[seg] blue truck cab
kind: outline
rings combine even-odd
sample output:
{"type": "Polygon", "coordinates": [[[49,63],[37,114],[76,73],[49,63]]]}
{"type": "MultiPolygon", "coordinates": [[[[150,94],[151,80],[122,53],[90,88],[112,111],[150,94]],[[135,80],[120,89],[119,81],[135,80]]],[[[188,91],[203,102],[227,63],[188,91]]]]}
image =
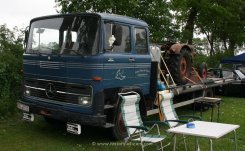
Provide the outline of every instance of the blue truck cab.
{"type": "Polygon", "coordinates": [[[133,90],[139,92],[142,97],[142,113],[144,114],[147,109],[147,105],[151,107],[153,102],[148,103],[144,102],[147,98],[151,98],[151,94],[150,89],[151,85],[151,68],[152,64],[149,49],[149,32],[147,23],[141,20],[119,15],[95,13],[85,13],[83,14],[64,14],[40,17],[31,20],[27,38],[26,49],[23,55],[23,94],[22,99],[18,101],[17,105],[24,113],[24,118],[28,120],[34,120],[34,114],[42,115],[47,119],[61,120],[71,124],[68,126],[70,131],[76,132],[77,125],[90,125],[111,128],[114,138],[119,139],[125,137],[125,133],[118,108],[119,102],[118,93],[124,91],[129,91],[133,90]]]}

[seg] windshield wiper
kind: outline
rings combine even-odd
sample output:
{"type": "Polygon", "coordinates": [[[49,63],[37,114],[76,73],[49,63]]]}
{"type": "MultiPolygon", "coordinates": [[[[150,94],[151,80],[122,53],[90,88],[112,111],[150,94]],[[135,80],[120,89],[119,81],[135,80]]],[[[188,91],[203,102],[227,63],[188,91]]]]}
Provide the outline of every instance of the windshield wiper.
{"type": "Polygon", "coordinates": [[[31,53],[36,54],[39,56],[41,55],[40,51],[38,49],[34,50],[36,49],[31,49],[31,53]]]}
{"type": "MultiPolygon", "coordinates": [[[[52,54],[52,55],[54,54],[57,55],[55,54],[59,55],[59,50],[58,49],[54,49],[50,47],[41,47],[43,48],[51,51],[51,53],[43,53],[46,54],[52,54]]],[[[41,54],[39,49],[38,51],[38,54],[41,55],[42,53],[41,54]]]]}

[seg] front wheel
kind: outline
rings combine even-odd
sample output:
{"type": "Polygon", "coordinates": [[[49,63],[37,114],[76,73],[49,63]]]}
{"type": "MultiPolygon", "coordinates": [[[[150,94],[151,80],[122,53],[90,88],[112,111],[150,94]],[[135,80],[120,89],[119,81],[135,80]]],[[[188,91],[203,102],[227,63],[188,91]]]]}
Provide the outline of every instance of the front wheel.
{"type": "Polygon", "coordinates": [[[111,131],[113,140],[120,140],[125,138],[126,136],[127,138],[127,133],[124,123],[122,115],[120,110],[120,108],[117,112],[116,116],[115,116],[113,121],[114,127],[111,128],[111,131]]]}

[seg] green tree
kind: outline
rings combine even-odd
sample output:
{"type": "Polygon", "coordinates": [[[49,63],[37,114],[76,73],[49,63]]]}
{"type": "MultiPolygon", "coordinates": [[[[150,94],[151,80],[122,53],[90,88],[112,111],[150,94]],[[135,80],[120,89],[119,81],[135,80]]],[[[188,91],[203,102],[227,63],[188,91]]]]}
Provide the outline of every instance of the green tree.
{"type": "Polygon", "coordinates": [[[20,91],[21,78],[22,60],[23,46],[22,48],[23,37],[22,39],[23,32],[22,32],[16,28],[12,31],[5,26],[7,25],[0,25],[0,115],[5,115],[12,112],[16,109],[16,101],[19,97],[20,91]]]}
{"type": "Polygon", "coordinates": [[[99,0],[95,1],[89,0],[58,0],[56,3],[58,7],[61,7],[60,13],[66,13],[89,12],[99,12],[110,13],[129,16],[132,17],[141,19],[145,21],[149,24],[149,28],[151,32],[151,38],[153,42],[160,42],[164,40],[164,38],[169,38],[178,36],[179,30],[178,26],[172,23],[172,16],[169,4],[166,0],[130,0],[126,1],[110,0],[99,0]]]}
{"type": "Polygon", "coordinates": [[[236,47],[236,46],[240,45],[245,42],[244,41],[244,33],[245,35],[244,26],[245,26],[244,21],[241,17],[245,10],[241,8],[244,7],[244,2],[237,0],[224,1],[220,1],[216,0],[209,3],[206,7],[206,9],[204,9],[200,12],[200,16],[198,17],[198,21],[197,25],[201,30],[201,32],[205,34],[210,44],[211,49],[210,50],[210,54],[211,56],[215,54],[215,50],[214,45],[215,42],[223,42],[224,50],[226,51],[230,51],[230,55],[234,55],[234,51],[236,47]]]}
{"type": "Polygon", "coordinates": [[[174,11],[175,17],[175,18],[179,24],[181,24],[182,28],[181,37],[181,42],[184,43],[192,44],[193,40],[193,36],[196,19],[201,8],[203,4],[202,4],[204,0],[172,0],[171,3],[172,10],[174,11]]]}
{"type": "Polygon", "coordinates": [[[245,4],[244,0],[200,0],[171,0],[172,8],[175,12],[175,17],[178,23],[182,24],[182,35],[181,42],[187,42],[192,45],[193,35],[193,31],[200,31],[199,34],[205,34],[210,45],[210,49],[209,54],[211,56],[215,54],[215,43],[222,42],[226,51],[232,51],[229,53],[234,55],[234,51],[237,45],[244,43],[245,37],[244,39],[245,32],[244,28],[245,24],[244,25],[245,4]]]}
{"type": "Polygon", "coordinates": [[[229,54],[234,55],[234,51],[236,47],[243,44],[245,40],[245,0],[169,0],[171,1],[163,0],[130,0],[125,3],[125,1],[111,0],[100,0],[96,1],[88,0],[57,0],[56,5],[61,8],[61,13],[82,12],[101,12],[112,13],[129,16],[145,20],[149,25],[152,42],[162,42],[165,38],[176,39],[175,41],[179,40],[183,43],[193,44],[193,36],[195,32],[206,35],[206,37],[210,46],[208,54],[211,56],[220,52],[220,49],[215,49],[223,45],[225,51],[229,51],[229,54]]]}

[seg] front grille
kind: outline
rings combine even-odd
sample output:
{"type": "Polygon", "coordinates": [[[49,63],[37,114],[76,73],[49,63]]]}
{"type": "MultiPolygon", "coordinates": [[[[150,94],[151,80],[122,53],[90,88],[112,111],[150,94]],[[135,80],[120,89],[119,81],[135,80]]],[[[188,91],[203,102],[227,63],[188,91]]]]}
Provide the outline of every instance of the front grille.
{"type": "Polygon", "coordinates": [[[87,96],[92,98],[92,89],[90,86],[86,86],[77,84],[70,83],[66,83],[55,81],[42,80],[32,79],[26,79],[25,82],[25,87],[29,89],[30,89],[30,96],[44,99],[52,101],[67,103],[79,104],[78,103],[78,97],[81,96],[87,96]]]}

